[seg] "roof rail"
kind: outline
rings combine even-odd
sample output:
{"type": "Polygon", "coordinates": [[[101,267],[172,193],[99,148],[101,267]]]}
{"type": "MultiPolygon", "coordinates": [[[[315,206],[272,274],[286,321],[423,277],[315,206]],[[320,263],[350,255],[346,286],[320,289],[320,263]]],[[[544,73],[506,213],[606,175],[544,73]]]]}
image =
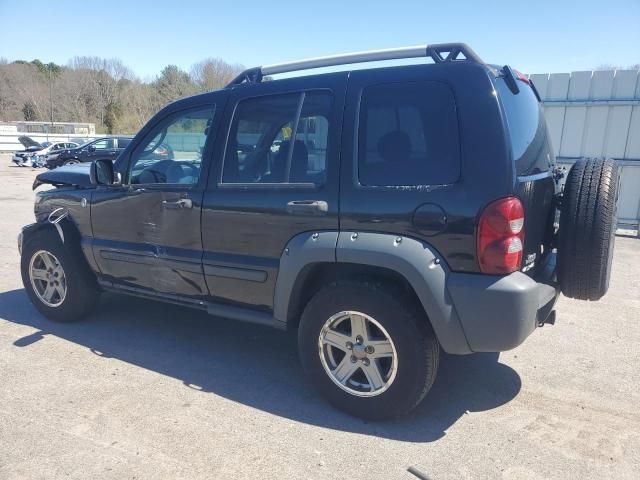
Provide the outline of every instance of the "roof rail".
{"type": "Polygon", "coordinates": [[[255,67],[245,70],[227,85],[228,87],[245,83],[256,83],[261,82],[263,76],[316,68],[374,61],[402,59],[408,58],[431,57],[435,63],[454,62],[465,62],[484,63],[474,51],[464,43],[442,43],[444,44],[424,45],[366,51],[319,57],[284,63],[255,67]]]}

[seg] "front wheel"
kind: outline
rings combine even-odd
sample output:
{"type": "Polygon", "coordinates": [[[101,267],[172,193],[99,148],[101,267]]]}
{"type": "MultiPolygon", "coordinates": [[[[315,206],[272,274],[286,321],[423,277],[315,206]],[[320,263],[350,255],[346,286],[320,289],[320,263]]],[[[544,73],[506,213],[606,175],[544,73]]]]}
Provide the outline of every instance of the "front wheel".
{"type": "Polygon", "coordinates": [[[365,282],[360,283],[340,282],[324,287],[311,299],[302,316],[299,332],[299,348],[302,365],[311,382],[328,401],[338,408],[358,417],[377,420],[397,417],[407,413],[417,406],[433,385],[438,367],[439,345],[424,315],[412,301],[382,286],[365,282]]]}
{"type": "Polygon", "coordinates": [[[99,293],[94,280],[86,270],[80,259],[70,253],[62,243],[56,232],[51,230],[36,232],[25,243],[22,250],[21,265],[22,280],[26,291],[33,305],[45,316],[55,321],[68,322],[78,320],[90,313],[96,303],[99,293]]]}

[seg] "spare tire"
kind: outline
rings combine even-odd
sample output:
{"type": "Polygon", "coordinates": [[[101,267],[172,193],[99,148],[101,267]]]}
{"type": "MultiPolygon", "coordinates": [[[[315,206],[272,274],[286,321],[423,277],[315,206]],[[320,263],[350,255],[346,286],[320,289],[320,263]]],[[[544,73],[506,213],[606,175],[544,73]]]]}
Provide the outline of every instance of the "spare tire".
{"type": "Polygon", "coordinates": [[[609,286],[613,254],[619,184],[619,168],[613,160],[595,159],[584,159],[576,162],[571,169],[567,177],[561,202],[558,245],[558,280],[562,293],[567,297],[585,300],[599,300],[607,291],[609,286]]]}

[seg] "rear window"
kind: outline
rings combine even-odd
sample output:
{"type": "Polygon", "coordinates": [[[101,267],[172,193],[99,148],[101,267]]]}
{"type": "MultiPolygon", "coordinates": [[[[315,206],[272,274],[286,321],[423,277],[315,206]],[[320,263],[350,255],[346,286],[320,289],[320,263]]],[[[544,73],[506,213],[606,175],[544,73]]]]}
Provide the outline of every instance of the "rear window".
{"type": "Polygon", "coordinates": [[[506,119],[510,146],[515,165],[517,175],[526,175],[540,173],[549,170],[550,164],[547,154],[550,150],[549,139],[546,122],[540,105],[531,87],[521,81],[517,81],[519,88],[519,93],[515,94],[511,92],[503,79],[499,78],[496,82],[496,89],[501,101],[506,119]]]}
{"type": "Polygon", "coordinates": [[[435,82],[398,82],[367,87],[363,92],[359,120],[358,145],[358,179],[362,186],[415,186],[453,183],[458,179],[460,171],[460,157],[458,141],[458,128],[455,103],[452,91],[446,84],[435,82]]]}

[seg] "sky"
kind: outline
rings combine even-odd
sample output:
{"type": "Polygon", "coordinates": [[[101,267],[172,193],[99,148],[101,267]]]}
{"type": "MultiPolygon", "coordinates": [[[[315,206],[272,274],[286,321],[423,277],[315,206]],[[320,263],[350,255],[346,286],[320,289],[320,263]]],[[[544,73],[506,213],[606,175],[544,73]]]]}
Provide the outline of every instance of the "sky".
{"type": "Polygon", "coordinates": [[[240,63],[248,67],[344,52],[444,42],[467,42],[487,63],[508,64],[526,73],[563,72],[592,69],[602,65],[627,66],[640,63],[640,0],[549,0],[473,1],[388,0],[384,1],[329,0],[263,1],[127,0],[101,1],[0,0],[0,57],[10,61],[21,59],[65,64],[74,56],[96,56],[120,59],[143,80],[152,80],[169,63],[188,71],[196,63],[208,57],[218,57],[230,63],[240,63]]]}

